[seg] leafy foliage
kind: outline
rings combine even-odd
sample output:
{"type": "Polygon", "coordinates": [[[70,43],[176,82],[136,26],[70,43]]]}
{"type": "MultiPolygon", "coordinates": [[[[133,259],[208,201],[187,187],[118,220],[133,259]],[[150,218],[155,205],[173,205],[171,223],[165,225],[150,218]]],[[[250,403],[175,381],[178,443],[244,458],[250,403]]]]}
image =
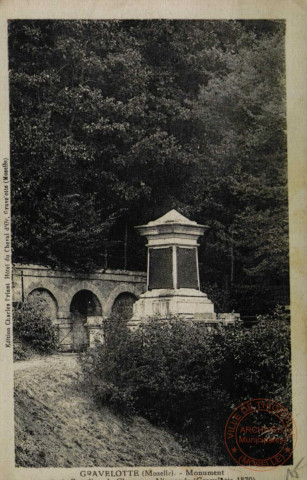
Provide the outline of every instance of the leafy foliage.
{"type": "Polygon", "coordinates": [[[290,387],[291,383],[290,354],[290,334],[289,319],[278,309],[272,317],[261,317],[258,324],[248,329],[240,325],[209,329],[200,324],[190,323],[177,318],[155,319],[130,333],[123,321],[111,319],[104,324],[105,342],[80,357],[84,375],[93,390],[97,400],[122,413],[139,413],[155,423],[166,425],[178,432],[189,434],[199,434],[210,428],[212,432],[221,434],[231,410],[245,400],[262,397],[275,399],[291,409],[290,387]]]}
{"type": "Polygon", "coordinates": [[[34,351],[28,343],[26,343],[15,337],[14,339],[13,350],[13,356],[14,362],[17,361],[24,361],[29,359],[33,357],[37,352],[34,351]]]}
{"type": "Polygon", "coordinates": [[[30,349],[37,353],[46,354],[54,352],[58,346],[58,338],[57,329],[50,319],[46,314],[46,308],[44,300],[31,299],[14,308],[13,316],[14,322],[14,348],[15,358],[22,360],[28,355],[28,350],[30,349]]]}
{"type": "Polygon", "coordinates": [[[209,227],[200,249],[200,273],[203,283],[216,284],[228,300],[226,309],[236,308],[243,312],[265,312],[283,298],[288,304],[288,245],[284,47],[284,23],[255,21],[37,21],[10,21],[9,34],[13,253],[15,261],[27,261],[90,271],[98,267],[146,269],[143,243],[134,230],[135,225],[147,222],[175,208],[185,215],[209,227]]]}

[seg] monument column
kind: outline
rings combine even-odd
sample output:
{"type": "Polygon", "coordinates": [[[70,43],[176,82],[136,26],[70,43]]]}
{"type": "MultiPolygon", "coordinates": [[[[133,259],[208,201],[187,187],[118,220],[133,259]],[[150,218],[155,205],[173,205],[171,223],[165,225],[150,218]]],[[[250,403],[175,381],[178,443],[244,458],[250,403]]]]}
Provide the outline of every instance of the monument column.
{"type": "Polygon", "coordinates": [[[214,305],[208,298],[206,294],[200,291],[198,260],[198,238],[203,234],[206,227],[188,219],[175,210],[172,210],[160,218],[147,224],[136,227],[140,234],[147,238],[148,257],[147,268],[147,290],[134,305],[134,314],[132,320],[128,323],[132,326],[149,317],[160,316],[179,315],[185,318],[191,318],[204,320],[215,321],[214,305]]]}

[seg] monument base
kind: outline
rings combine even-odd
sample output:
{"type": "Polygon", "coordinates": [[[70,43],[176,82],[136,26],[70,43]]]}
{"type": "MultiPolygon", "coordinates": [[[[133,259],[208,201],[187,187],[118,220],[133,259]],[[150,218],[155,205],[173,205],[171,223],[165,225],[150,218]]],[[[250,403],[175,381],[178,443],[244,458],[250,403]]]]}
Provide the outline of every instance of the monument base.
{"type": "Polygon", "coordinates": [[[151,317],[165,317],[178,315],[186,319],[195,319],[205,321],[209,323],[216,323],[216,315],[214,312],[214,303],[208,298],[206,294],[198,290],[182,288],[183,289],[157,289],[148,291],[140,296],[139,300],[134,303],[133,308],[133,317],[128,323],[129,328],[137,327],[139,323],[151,317]]]}

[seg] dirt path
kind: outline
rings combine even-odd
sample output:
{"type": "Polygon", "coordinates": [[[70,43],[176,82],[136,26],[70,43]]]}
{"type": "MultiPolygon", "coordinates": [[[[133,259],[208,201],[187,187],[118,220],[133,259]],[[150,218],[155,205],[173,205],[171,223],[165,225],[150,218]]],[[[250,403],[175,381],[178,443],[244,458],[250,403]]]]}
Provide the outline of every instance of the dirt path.
{"type": "Polygon", "coordinates": [[[98,407],[91,398],[91,394],[80,381],[80,368],[75,354],[64,354],[37,358],[15,363],[15,425],[16,465],[24,467],[80,467],[103,466],[171,465],[196,464],[197,460],[194,455],[188,454],[178,443],[173,436],[162,429],[154,427],[141,417],[133,417],[128,421],[115,415],[105,407],[98,407]]]}
{"type": "Polygon", "coordinates": [[[58,354],[60,355],[55,355],[42,357],[36,356],[28,360],[15,362],[14,365],[14,371],[29,369],[33,369],[48,368],[54,366],[61,365],[65,368],[70,368],[75,369],[77,366],[77,354],[58,354]]]}

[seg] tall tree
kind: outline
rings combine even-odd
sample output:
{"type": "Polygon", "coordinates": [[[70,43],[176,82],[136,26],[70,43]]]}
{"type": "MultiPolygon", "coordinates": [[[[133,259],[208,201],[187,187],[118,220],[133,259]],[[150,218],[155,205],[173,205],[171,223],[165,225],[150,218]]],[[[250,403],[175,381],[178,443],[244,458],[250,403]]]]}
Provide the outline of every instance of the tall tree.
{"type": "MultiPolygon", "coordinates": [[[[284,54],[284,25],[277,22],[273,32],[263,34],[259,39],[253,31],[242,35],[237,45],[237,51],[226,53],[229,72],[218,79],[215,75],[201,91],[199,113],[204,121],[208,152],[204,154],[204,174],[214,181],[205,189],[200,176],[200,197],[204,197],[203,215],[211,220],[211,247],[207,245],[207,255],[210,262],[212,248],[224,258],[224,269],[218,273],[226,278],[226,285],[233,287],[241,298],[245,295],[247,304],[252,301],[255,308],[261,309],[276,298],[276,287],[281,286],[279,296],[287,296],[288,270],[287,166],[286,157],[286,126],[284,54]],[[247,292],[253,291],[253,300],[247,292]]],[[[215,270],[214,259],[211,271],[215,270]]]]}
{"type": "Polygon", "coordinates": [[[284,90],[283,24],[278,22],[192,21],[35,21],[11,21],[9,28],[13,232],[14,259],[89,270],[107,265],[114,268],[145,268],[143,244],[134,231],[133,226],[150,220],[173,208],[211,227],[201,246],[201,275],[204,282],[217,283],[219,288],[232,287],[232,301],[236,300],[236,289],[247,284],[252,287],[268,276],[277,284],[287,272],[286,153],[284,90]]]}

